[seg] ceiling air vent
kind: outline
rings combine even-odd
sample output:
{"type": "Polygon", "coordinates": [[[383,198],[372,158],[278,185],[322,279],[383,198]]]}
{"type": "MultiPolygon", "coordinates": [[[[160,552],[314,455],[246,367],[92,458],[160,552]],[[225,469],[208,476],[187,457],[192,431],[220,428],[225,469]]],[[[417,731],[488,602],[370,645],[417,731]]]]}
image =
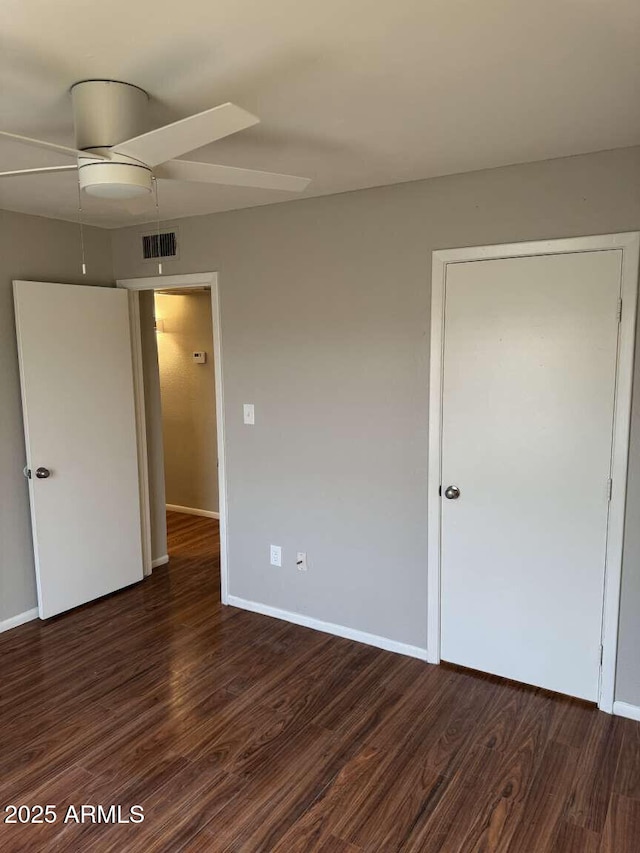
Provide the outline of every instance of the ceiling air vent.
{"type": "Polygon", "coordinates": [[[168,231],[170,232],[146,234],[142,236],[142,240],[143,260],[149,260],[168,258],[178,258],[177,231],[168,231]]]}

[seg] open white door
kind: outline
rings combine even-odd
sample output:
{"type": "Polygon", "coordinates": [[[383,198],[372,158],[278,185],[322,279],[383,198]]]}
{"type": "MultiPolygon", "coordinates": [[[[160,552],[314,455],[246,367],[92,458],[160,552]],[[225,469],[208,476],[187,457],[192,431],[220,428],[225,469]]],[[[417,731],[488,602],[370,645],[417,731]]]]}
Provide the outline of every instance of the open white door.
{"type": "Polygon", "coordinates": [[[139,581],[143,578],[138,471],[132,365],[127,292],[110,288],[39,282],[15,281],[14,291],[27,461],[40,618],[47,618],[139,581]]]}

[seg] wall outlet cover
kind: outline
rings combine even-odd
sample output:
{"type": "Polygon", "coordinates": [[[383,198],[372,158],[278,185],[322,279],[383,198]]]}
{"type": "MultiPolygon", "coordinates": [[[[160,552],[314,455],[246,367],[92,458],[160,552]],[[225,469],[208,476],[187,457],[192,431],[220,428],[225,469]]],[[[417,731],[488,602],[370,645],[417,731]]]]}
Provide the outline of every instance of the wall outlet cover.
{"type": "Polygon", "coordinates": [[[280,567],[282,564],[282,551],[281,546],[273,545],[273,543],[270,547],[270,562],[272,566],[276,566],[280,567]]]}

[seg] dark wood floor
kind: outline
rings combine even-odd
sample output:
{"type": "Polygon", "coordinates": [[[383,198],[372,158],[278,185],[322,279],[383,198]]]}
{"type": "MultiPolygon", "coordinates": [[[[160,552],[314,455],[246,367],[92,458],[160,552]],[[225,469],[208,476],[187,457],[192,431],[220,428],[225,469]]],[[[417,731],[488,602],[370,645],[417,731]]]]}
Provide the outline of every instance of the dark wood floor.
{"type": "Polygon", "coordinates": [[[579,702],[488,677],[423,663],[218,604],[217,523],[197,517],[169,514],[171,563],[137,586],[44,624],[34,622],[0,636],[0,805],[57,805],[58,822],[50,825],[0,825],[0,851],[257,851],[344,853],[391,851],[512,851],[516,853],[637,853],[640,849],[640,724],[607,716],[579,702]],[[67,806],[98,805],[144,806],[144,823],[123,825],[63,824],[67,806]]]}

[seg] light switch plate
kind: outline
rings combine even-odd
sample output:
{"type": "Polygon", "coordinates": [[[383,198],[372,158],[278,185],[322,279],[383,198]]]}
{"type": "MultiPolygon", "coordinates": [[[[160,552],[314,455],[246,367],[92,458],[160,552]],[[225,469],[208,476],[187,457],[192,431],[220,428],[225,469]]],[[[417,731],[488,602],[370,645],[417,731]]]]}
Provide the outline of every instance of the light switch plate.
{"type": "Polygon", "coordinates": [[[206,363],[207,355],[206,351],[194,351],[192,357],[194,362],[202,364],[206,363]]]}
{"type": "Polygon", "coordinates": [[[243,412],[244,424],[249,425],[255,425],[255,419],[254,404],[245,403],[243,406],[243,412]]]}

